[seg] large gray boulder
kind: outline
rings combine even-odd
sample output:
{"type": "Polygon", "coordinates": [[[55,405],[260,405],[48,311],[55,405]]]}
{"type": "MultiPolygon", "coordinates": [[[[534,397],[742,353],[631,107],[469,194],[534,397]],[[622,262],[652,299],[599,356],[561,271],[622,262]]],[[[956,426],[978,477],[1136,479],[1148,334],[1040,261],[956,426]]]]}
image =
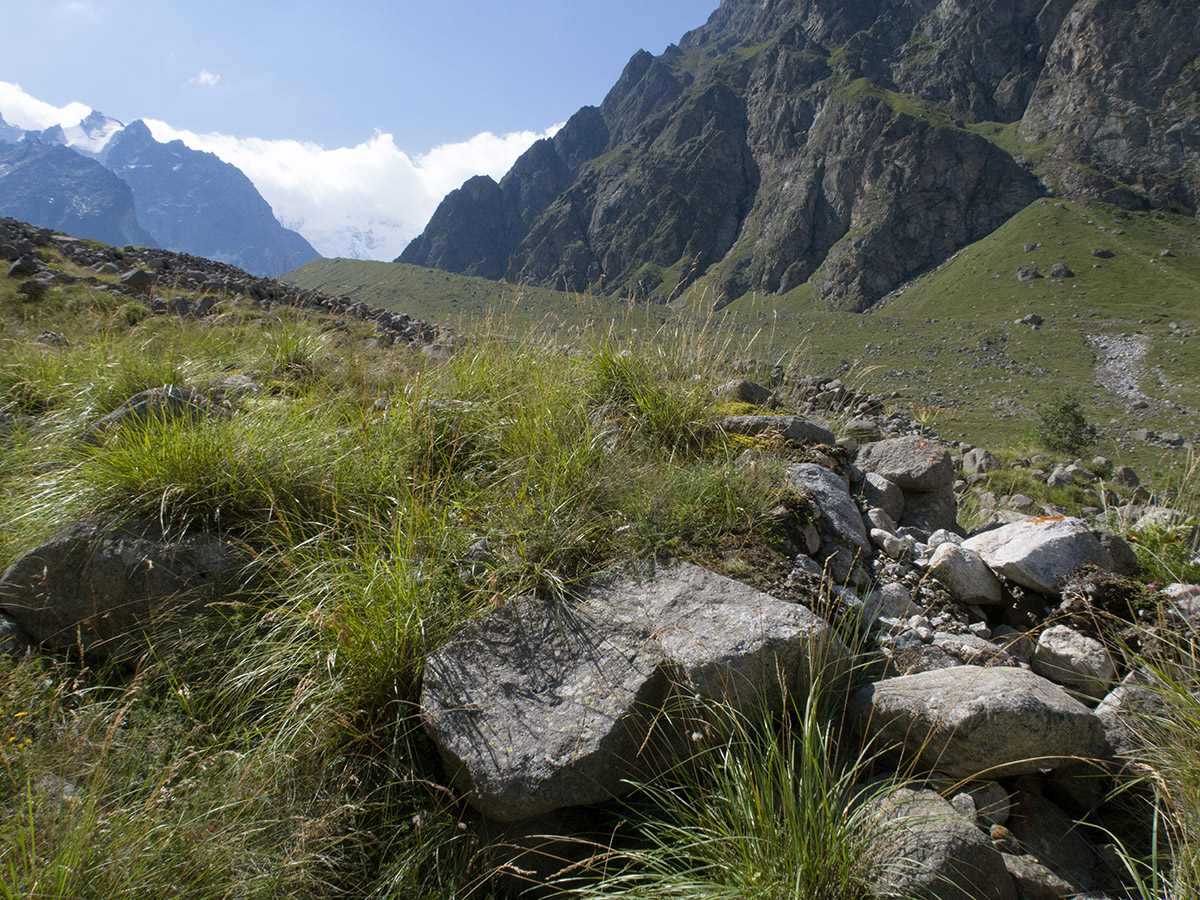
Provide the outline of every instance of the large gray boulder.
{"type": "Polygon", "coordinates": [[[944,530],[957,534],[962,532],[957,523],[957,499],[951,486],[944,486],[936,490],[927,492],[906,492],[904,510],[899,520],[901,526],[913,527],[929,533],[944,530]]]}
{"type": "Polygon", "coordinates": [[[997,470],[1000,466],[999,462],[988,450],[981,448],[973,448],[963,453],[962,470],[964,474],[979,474],[997,470]]]}
{"type": "Polygon", "coordinates": [[[1105,758],[1109,752],[1101,723],[1089,709],[1058,686],[1025,669],[960,666],[882,680],[859,690],[851,697],[851,710],[862,731],[881,748],[894,747],[926,771],[939,771],[957,779],[982,775],[989,780],[1008,775],[1030,774],[1055,767],[1070,759],[1105,758]]]}
{"type": "Polygon", "coordinates": [[[1056,595],[1067,576],[1080,565],[1089,564],[1111,571],[1113,567],[1112,557],[1088,527],[1079,519],[1058,516],[1032,519],[1004,526],[968,539],[962,546],[980,556],[994,572],[1022,586],[1047,596],[1056,595]]]}
{"type": "Polygon", "coordinates": [[[78,649],[93,658],[133,661],[147,650],[147,637],[174,614],[196,610],[233,592],[240,584],[246,560],[234,545],[208,534],[167,535],[158,523],[143,522],[110,529],[94,522],[80,522],[63,530],[13,563],[0,580],[0,610],[16,621],[32,641],[54,650],[78,649]]]}
{"type": "Polygon", "coordinates": [[[815,668],[829,664],[840,668],[847,653],[825,622],[800,605],[785,602],[695,566],[682,564],[647,578],[625,576],[596,580],[573,602],[524,597],[472,623],[460,636],[427,659],[421,703],[426,730],[438,748],[455,785],[490,819],[513,822],[566,807],[598,802],[629,791],[628,779],[647,776],[675,744],[671,726],[660,717],[672,691],[717,700],[749,713],[765,700],[779,704],[785,691],[797,689],[815,668]]]}
{"type": "Polygon", "coordinates": [[[879,509],[886,513],[891,520],[898,521],[904,513],[905,499],[904,492],[896,485],[880,475],[869,471],[865,476],[863,487],[863,497],[871,507],[879,509]]]}
{"type": "Polygon", "coordinates": [[[955,471],[949,452],[934,439],[915,436],[910,436],[867,444],[860,449],[855,460],[857,466],[864,471],[878,474],[901,488],[907,496],[910,492],[927,493],[954,484],[955,471]]]}
{"type": "Polygon", "coordinates": [[[1010,871],[1026,897],[1051,896],[1056,892],[1058,897],[1078,896],[1102,886],[1100,859],[1084,836],[1084,832],[1071,817],[1053,803],[1043,797],[1024,791],[1018,791],[1013,797],[1013,803],[1007,826],[1014,844],[1021,851],[1021,855],[1008,861],[1010,871]]]}
{"type": "Polygon", "coordinates": [[[1155,677],[1148,671],[1135,670],[1129,673],[1116,688],[1103,698],[1095,711],[1103,726],[1108,740],[1117,756],[1135,759],[1144,748],[1142,734],[1145,730],[1144,722],[1161,720],[1169,711],[1168,700],[1173,694],[1163,686],[1155,683],[1155,677]]]}
{"type": "Polygon", "coordinates": [[[863,521],[861,513],[846,484],[837,474],[820,465],[805,463],[789,467],[787,471],[788,486],[811,501],[815,512],[819,514],[824,538],[869,556],[871,552],[869,533],[863,521]]]}
{"type": "Polygon", "coordinates": [[[981,831],[935,791],[899,788],[883,799],[877,802],[884,831],[883,846],[879,848],[876,877],[887,889],[884,893],[924,900],[1016,900],[1017,895],[1013,880],[1006,871],[1004,858],[981,831]]]}

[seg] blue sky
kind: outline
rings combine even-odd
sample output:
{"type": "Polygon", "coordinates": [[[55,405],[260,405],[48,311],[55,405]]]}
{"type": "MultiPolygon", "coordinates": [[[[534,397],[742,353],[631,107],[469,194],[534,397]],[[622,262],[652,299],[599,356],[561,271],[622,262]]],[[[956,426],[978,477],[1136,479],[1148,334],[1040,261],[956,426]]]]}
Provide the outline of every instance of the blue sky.
{"type": "Polygon", "coordinates": [[[636,50],[657,53],[706,21],[720,0],[541,0],[465,2],[272,0],[42,0],[5,10],[5,51],[0,56],[0,114],[26,129],[73,124],[90,107],[124,122],[145,118],[158,140],[180,139],[196,149],[211,151],[245,171],[285,224],[303,233],[323,254],[391,259],[423,228],[440,198],[475,173],[500,177],[531,142],[552,133],[580,106],[599,103],[636,50]]]}
{"type": "Polygon", "coordinates": [[[656,53],[708,19],[718,0],[475,0],[319,2],[315,0],[203,0],[46,0],[11,5],[5,12],[5,51],[0,57],[0,80],[18,83],[31,95],[58,106],[78,100],[124,121],[150,116],[193,131],[312,141],[328,146],[352,145],[379,130],[395,134],[402,149],[417,153],[485,131],[496,133],[542,129],[569,116],[579,106],[600,101],[634,51],[643,48],[656,53]]]}

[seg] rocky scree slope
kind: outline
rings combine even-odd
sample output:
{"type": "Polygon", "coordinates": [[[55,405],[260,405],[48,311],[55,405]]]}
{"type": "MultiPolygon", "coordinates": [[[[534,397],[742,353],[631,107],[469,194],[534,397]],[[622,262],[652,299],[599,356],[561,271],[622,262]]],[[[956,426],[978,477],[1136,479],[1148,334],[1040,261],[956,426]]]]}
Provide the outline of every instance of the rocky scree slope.
{"type": "Polygon", "coordinates": [[[667,300],[706,275],[718,306],[751,291],[784,292],[810,281],[819,301],[862,311],[902,283],[986,235],[1046,191],[1195,214],[1200,196],[1200,113],[1197,106],[1200,16],[1194,5],[1126,0],[1004,0],[967,4],[926,0],[725,0],[709,21],[660,55],[638,52],[600,106],[580,109],[557,135],[533,146],[499,182],[476,176],[445,198],[428,226],[397,261],[568,290],[597,289],[667,300]]]}
{"type": "MultiPolygon", "coordinates": [[[[471,623],[427,659],[420,707],[425,729],[446,762],[446,777],[474,808],[482,830],[505,834],[498,870],[529,876],[565,846],[547,828],[581,827],[565,845],[586,854],[595,805],[626,793],[665,764],[723,739],[713,719],[662,715],[681,699],[722,705],[750,717],[760,700],[803,689],[816,672],[846,677],[851,658],[839,635],[863,634],[858,677],[845,711],[853,729],[891,751],[890,762],[925,786],[895,790],[874,802],[895,821],[883,859],[906,860],[877,873],[888,888],[931,898],[1057,896],[1117,888],[1122,874],[1074,821],[1098,803],[1111,778],[1140,748],[1127,722],[1154,695],[1117,649],[1104,623],[1134,618],[1136,556],[1118,535],[1075,518],[1007,513],[964,540],[955,499],[969,477],[997,464],[984,450],[963,447],[957,459],[934,437],[918,433],[863,444],[798,415],[731,416],[721,427],[745,435],[771,434],[799,460],[785,469],[795,502],[780,512],[795,566],[774,596],[692,564],[643,565],[581,585],[573,600],[518,597],[471,623]]],[[[206,535],[167,538],[156,523],[133,522],[114,530],[79,521],[23,555],[0,578],[0,637],[8,651],[80,649],[99,658],[136,661],[154,620],[183,602],[194,609],[238,591],[239,549],[206,535]]],[[[1200,588],[1179,583],[1159,596],[1159,629],[1196,629],[1200,588]]],[[[200,398],[177,395],[156,410],[162,416],[216,415],[200,398]]],[[[763,387],[743,381],[724,386],[736,397],[763,396],[763,387]]],[[[838,387],[814,383],[809,404],[838,387]]]]}

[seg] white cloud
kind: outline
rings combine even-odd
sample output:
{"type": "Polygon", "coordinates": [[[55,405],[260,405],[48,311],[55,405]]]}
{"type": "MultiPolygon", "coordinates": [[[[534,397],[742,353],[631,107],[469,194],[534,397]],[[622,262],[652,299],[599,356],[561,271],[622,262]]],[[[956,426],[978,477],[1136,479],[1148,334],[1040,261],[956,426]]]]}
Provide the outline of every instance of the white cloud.
{"type": "Polygon", "coordinates": [[[202,69],[198,75],[194,76],[187,81],[185,86],[192,86],[211,87],[216,85],[221,81],[221,76],[216,74],[211,73],[206,69],[202,69]]]}
{"type": "Polygon", "coordinates": [[[74,102],[62,107],[57,107],[28,95],[17,84],[0,81],[0,112],[8,122],[26,130],[43,130],[57,124],[66,127],[75,125],[92,112],[91,108],[81,103],[74,102]]]}
{"type": "Polygon", "coordinates": [[[444,195],[475,174],[485,174],[499,179],[534,141],[554,134],[561,125],[540,133],[520,132],[499,136],[485,132],[463,142],[442,145],[414,158],[400,149],[391,134],[379,133],[357,146],[332,149],[301,141],[242,138],[220,134],[200,134],[178,129],[158,120],[145,120],[158,141],[182,140],[189,147],[210,152],[243,170],[282,220],[302,233],[325,255],[365,255],[377,259],[394,259],[409,240],[421,231],[444,195]]]}

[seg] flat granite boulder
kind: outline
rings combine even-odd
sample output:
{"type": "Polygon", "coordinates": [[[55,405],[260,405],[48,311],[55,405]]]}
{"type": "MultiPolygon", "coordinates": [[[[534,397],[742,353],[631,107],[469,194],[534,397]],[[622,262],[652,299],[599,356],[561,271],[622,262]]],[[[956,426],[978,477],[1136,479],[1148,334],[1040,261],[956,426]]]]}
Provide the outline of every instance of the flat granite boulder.
{"type": "Polygon", "coordinates": [[[1048,596],[1057,594],[1067,576],[1080,565],[1090,564],[1109,571],[1113,568],[1113,557],[1080,519],[1055,516],[1031,519],[1007,525],[978,535],[965,541],[962,547],[978,554],[994,572],[1022,586],[1048,596]]]}
{"type": "Polygon", "coordinates": [[[622,576],[595,580],[572,602],[523,597],[482,618],[427,660],[421,702],[426,730],[438,748],[454,783],[483,814],[497,821],[514,822],[562,808],[599,802],[630,790],[627,779],[646,777],[659,762],[648,738],[674,688],[750,711],[749,705],[799,686],[815,667],[828,662],[839,666],[848,654],[825,622],[801,605],[785,602],[693,565],[681,564],[646,578],[622,576]]]}
{"type": "Polygon", "coordinates": [[[778,415],[727,416],[721,423],[722,429],[728,433],[755,436],[767,433],[775,433],[785,440],[798,444],[825,444],[832,445],[837,442],[835,435],[827,429],[807,419],[798,416],[778,415]]]}
{"type": "Polygon", "coordinates": [[[851,710],[861,729],[879,748],[898,747],[907,761],[915,760],[924,771],[938,771],[955,778],[970,778],[981,774],[988,779],[1032,773],[1058,767],[1068,760],[1107,758],[1110,753],[1101,721],[1084,705],[1059,686],[1021,668],[960,666],[886,679],[862,688],[851,697],[851,710]]]}

